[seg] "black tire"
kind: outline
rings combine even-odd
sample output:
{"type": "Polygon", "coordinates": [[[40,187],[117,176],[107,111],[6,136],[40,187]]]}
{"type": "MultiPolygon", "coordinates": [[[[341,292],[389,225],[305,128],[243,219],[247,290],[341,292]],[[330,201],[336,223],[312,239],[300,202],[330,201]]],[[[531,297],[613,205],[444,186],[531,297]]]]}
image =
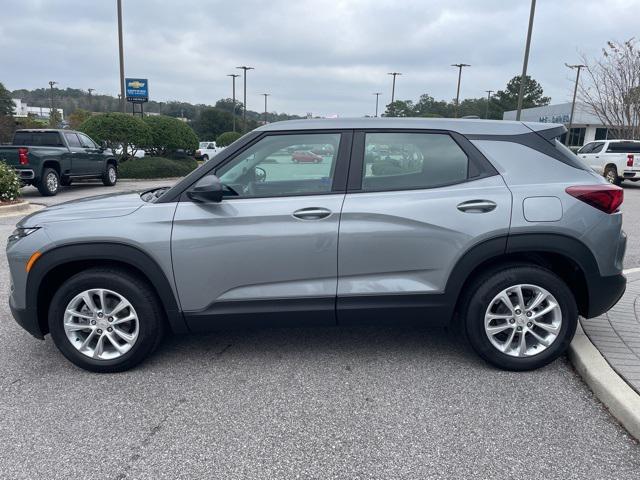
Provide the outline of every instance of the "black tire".
{"type": "Polygon", "coordinates": [[[577,326],[578,312],[576,302],[573,294],[565,282],[552,272],[541,267],[530,265],[515,265],[488,272],[475,280],[470,286],[468,296],[464,299],[461,311],[466,337],[477,354],[485,360],[498,368],[515,371],[533,370],[544,366],[555,360],[566,351],[574,335],[577,326]],[[493,299],[502,291],[513,285],[528,284],[542,287],[554,296],[560,307],[562,321],[557,338],[539,354],[521,357],[511,356],[499,350],[491,343],[484,327],[485,315],[493,299]]]}
{"type": "Polygon", "coordinates": [[[58,173],[55,169],[47,167],[43,169],[41,178],[36,185],[38,190],[42,196],[54,196],[58,193],[60,186],[60,177],[58,173]]]}
{"type": "Polygon", "coordinates": [[[202,158],[203,161],[206,162],[210,159],[209,158],[208,155],[204,155],[202,158]]]}
{"type": "Polygon", "coordinates": [[[116,166],[112,163],[108,163],[104,172],[102,178],[103,185],[108,186],[112,186],[116,185],[117,181],[117,170],[116,166]]]}
{"type": "Polygon", "coordinates": [[[74,180],[68,177],[62,177],[60,181],[61,185],[66,187],[71,185],[73,181],[74,180]]]}
{"type": "Polygon", "coordinates": [[[622,180],[618,175],[617,168],[614,166],[610,165],[605,168],[603,176],[610,183],[618,186],[622,184],[622,180]]]}
{"type": "Polygon", "coordinates": [[[79,367],[93,372],[106,373],[125,371],[137,365],[150,355],[158,346],[163,336],[165,328],[165,317],[157,297],[146,281],[125,270],[114,268],[96,268],[83,271],[73,276],[62,284],[53,297],[48,311],[48,325],[54,343],[66,358],[79,367]],[[67,305],[78,294],[91,288],[102,288],[114,291],[126,298],[134,308],[138,317],[138,337],[129,351],[114,359],[94,359],[82,353],[72,345],[64,330],[64,316],[67,305]]]}

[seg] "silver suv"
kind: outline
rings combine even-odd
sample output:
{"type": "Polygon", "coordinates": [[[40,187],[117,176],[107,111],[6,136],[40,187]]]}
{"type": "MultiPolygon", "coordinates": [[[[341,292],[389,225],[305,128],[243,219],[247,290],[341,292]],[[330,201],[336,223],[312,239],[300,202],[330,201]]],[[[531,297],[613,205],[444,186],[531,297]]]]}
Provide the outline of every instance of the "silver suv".
{"type": "Polygon", "coordinates": [[[38,339],[49,332],[60,351],[77,366],[97,372],[121,371],[136,365],[157,347],[164,332],[185,333],[251,325],[349,325],[370,323],[442,325],[455,323],[481,358],[510,371],[539,368],[562,355],[573,337],[578,316],[599,316],[617,302],[626,287],[621,268],[627,239],[621,229],[622,189],[606,183],[556,140],[566,129],[560,125],[497,121],[430,119],[342,119],[275,122],[249,133],[171,188],[90,198],[51,207],[23,219],[9,240],[7,252],[12,278],[10,305],[17,322],[38,339]],[[297,161],[291,156],[298,151],[313,152],[313,161],[297,161]]]}

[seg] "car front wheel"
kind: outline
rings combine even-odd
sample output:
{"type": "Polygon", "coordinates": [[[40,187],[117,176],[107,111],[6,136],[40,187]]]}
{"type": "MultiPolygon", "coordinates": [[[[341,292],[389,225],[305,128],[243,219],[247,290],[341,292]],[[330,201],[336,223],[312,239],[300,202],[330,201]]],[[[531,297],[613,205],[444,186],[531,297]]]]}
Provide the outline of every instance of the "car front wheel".
{"type": "Polygon", "coordinates": [[[95,268],[78,273],[62,284],[51,301],[48,318],[50,332],[56,346],[67,359],[83,369],[102,373],[123,371],[131,368],[142,361],[155,350],[162,337],[164,329],[164,319],[157,297],[145,281],[125,270],[105,268],[95,268]]]}
{"type": "Polygon", "coordinates": [[[477,279],[470,287],[470,291],[464,306],[466,335],[473,348],[483,359],[502,369],[520,371],[539,368],[553,361],[565,352],[573,337],[577,325],[578,311],[573,294],[565,282],[552,272],[538,266],[520,265],[491,272],[477,279]]]}
{"type": "Polygon", "coordinates": [[[117,182],[117,170],[114,164],[108,163],[102,179],[104,186],[114,186],[117,182]]]}

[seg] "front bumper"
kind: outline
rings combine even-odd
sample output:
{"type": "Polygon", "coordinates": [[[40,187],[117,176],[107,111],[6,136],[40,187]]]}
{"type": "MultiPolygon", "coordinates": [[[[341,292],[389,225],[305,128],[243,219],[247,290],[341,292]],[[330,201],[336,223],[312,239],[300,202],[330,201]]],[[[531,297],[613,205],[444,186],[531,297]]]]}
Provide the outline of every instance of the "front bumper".
{"type": "Polygon", "coordinates": [[[588,293],[589,297],[588,304],[588,311],[585,317],[590,318],[596,317],[605,313],[615,305],[620,300],[626,289],[626,277],[622,274],[608,276],[593,276],[587,279],[588,293]]]}
{"type": "Polygon", "coordinates": [[[38,320],[37,313],[34,309],[26,308],[23,309],[15,307],[13,300],[10,296],[9,303],[12,314],[16,322],[29,333],[33,336],[39,339],[44,339],[44,336],[41,330],[38,320]]]}

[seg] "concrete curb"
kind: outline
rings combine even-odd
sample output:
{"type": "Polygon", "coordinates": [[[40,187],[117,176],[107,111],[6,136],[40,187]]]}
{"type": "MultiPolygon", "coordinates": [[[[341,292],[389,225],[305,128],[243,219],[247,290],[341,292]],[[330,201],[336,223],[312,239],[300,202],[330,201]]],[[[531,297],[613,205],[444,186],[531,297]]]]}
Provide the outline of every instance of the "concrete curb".
{"type": "Polygon", "coordinates": [[[31,205],[28,201],[22,201],[17,203],[6,205],[0,206],[0,216],[7,215],[12,215],[16,213],[27,211],[30,209],[31,205]]]}
{"type": "Polygon", "coordinates": [[[578,324],[575,336],[569,348],[569,358],[580,375],[603,404],[607,407],[610,412],[625,428],[633,437],[640,441],[640,397],[609,365],[584,332],[580,324],[578,324]]]}

